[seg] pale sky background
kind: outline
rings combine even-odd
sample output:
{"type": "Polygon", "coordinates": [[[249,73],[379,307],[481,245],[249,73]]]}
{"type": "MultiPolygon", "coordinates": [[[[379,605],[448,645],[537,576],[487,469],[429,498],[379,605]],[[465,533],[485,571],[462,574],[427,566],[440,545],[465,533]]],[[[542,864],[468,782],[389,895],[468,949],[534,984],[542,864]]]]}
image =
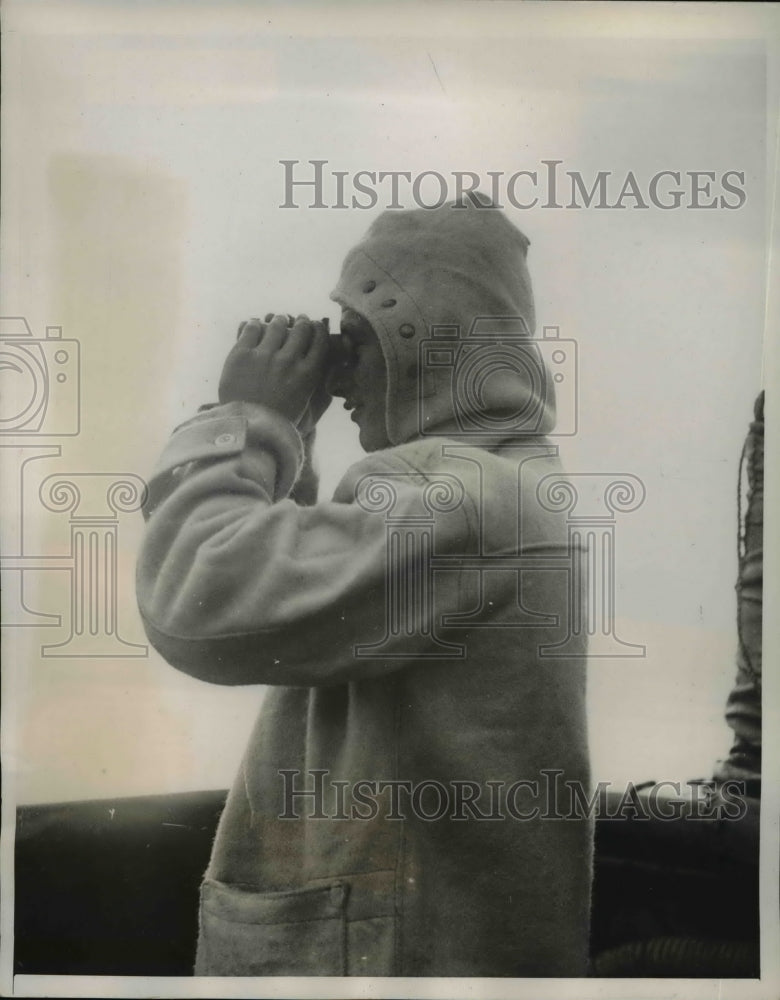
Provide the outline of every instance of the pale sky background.
{"type": "MultiPolygon", "coordinates": [[[[221,363],[240,319],[274,310],[339,318],[328,298],[344,255],[376,215],[376,211],[284,210],[281,159],[326,159],[333,170],[533,170],[552,158],[592,179],[600,169],[647,180],[659,170],[744,171],[747,201],[741,210],[507,211],[528,236],[539,326],[555,325],[580,348],[580,432],[562,448],[570,472],[632,473],[644,482],[648,498],[639,510],[619,518],[617,530],[617,630],[624,640],[647,645],[646,658],[590,661],[590,700],[593,773],[604,781],[706,777],[732,742],[722,711],[734,675],[738,458],[762,378],[767,236],[767,105],[765,45],[751,36],[735,11],[701,25],[679,11],[679,38],[660,15],[611,23],[603,5],[553,15],[516,5],[427,6],[419,18],[333,6],[327,14],[225,5],[218,19],[202,7],[108,4],[71,7],[71,17],[6,4],[3,195],[3,316],[25,316],[37,337],[51,324],[81,343],[82,425],[77,437],[40,440],[61,445],[61,455],[39,459],[24,504],[25,553],[68,554],[68,516],[44,511],[33,486],[52,473],[149,473],[172,427],[215,396],[221,363]]],[[[167,666],[152,650],[141,658],[44,658],[40,646],[68,638],[63,628],[4,628],[5,695],[13,698],[11,759],[20,801],[49,801],[229,786],[262,697],[262,688],[222,688],[195,681],[167,666]]],[[[127,642],[145,643],[133,593],[134,561],[142,531],[140,513],[119,516],[119,629],[127,642]]],[[[324,496],[359,452],[354,429],[337,403],[324,419],[318,444],[324,496]]],[[[44,570],[25,577],[28,606],[68,616],[67,573],[44,570]]],[[[4,490],[14,493],[19,454],[5,449],[4,490]]]]}

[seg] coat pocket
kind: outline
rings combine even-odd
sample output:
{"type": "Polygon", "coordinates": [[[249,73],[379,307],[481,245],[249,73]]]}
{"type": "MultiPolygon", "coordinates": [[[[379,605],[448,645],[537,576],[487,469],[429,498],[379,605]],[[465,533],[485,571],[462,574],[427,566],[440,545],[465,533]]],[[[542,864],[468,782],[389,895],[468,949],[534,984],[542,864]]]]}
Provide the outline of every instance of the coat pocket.
{"type": "Polygon", "coordinates": [[[346,974],[346,886],[338,883],[290,891],[264,893],[206,878],[201,888],[200,927],[195,974],[203,976],[341,976],[346,974]]]}

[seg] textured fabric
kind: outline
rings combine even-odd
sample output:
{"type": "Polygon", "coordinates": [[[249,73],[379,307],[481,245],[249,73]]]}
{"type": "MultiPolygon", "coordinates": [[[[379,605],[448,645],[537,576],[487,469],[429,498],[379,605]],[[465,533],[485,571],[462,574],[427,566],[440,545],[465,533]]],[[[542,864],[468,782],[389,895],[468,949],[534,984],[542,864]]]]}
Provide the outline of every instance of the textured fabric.
{"type": "MultiPolygon", "coordinates": [[[[375,453],[349,471],[331,502],[303,508],[287,500],[272,503],[273,485],[243,476],[240,456],[195,464],[151,515],[139,564],[138,599],[150,640],[171,664],[212,683],[272,684],[221,822],[209,871],[211,882],[267,894],[346,884],[345,922],[348,973],[384,975],[581,975],[586,971],[591,865],[591,824],[586,820],[480,819],[390,819],[386,809],[368,820],[307,818],[308,800],[296,799],[300,820],[277,818],[285,812],[283,770],[299,770],[294,788],[313,789],[317,769],[327,772],[325,813],[335,815],[333,782],[387,781],[475,783],[482,793],[478,812],[489,813],[488,782],[542,781],[544,769],[561,769],[560,779],[588,784],[585,713],[584,637],[567,658],[544,661],[537,650],[563,640],[568,622],[566,571],[524,572],[520,593],[516,573],[496,570],[489,581],[456,563],[483,547],[507,553],[516,542],[518,462],[508,445],[493,452],[452,445],[452,455],[441,458],[442,438],[375,453]],[[434,649],[431,635],[390,634],[382,657],[356,658],[354,645],[381,641],[386,635],[386,522],[381,512],[369,513],[353,500],[362,477],[397,477],[396,516],[420,514],[422,492],[433,478],[457,474],[466,487],[466,501],[434,524],[437,552],[456,558],[453,570],[439,572],[430,618],[472,613],[492,601],[489,626],[440,629],[439,641],[466,644],[466,657],[424,658],[434,649]],[[555,615],[561,624],[514,627],[521,606],[555,615]],[[477,517],[482,476],[491,484],[492,514],[486,526],[477,517]]],[[[273,963],[266,966],[262,955],[224,958],[218,942],[237,941],[210,915],[203,925],[198,969],[203,975],[270,967],[282,975],[310,971],[312,941],[305,925],[284,919],[284,936],[273,935],[273,963]],[[287,966],[278,958],[284,941],[287,966]]],[[[522,464],[521,489],[523,551],[562,567],[569,556],[565,524],[533,502],[542,477],[560,470],[552,449],[540,444],[522,464]]],[[[239,936],[253,955],[266,938],[242,932],[239,936]]],[[[260,469],[259,461],[244,462],[243,469],[260,469]]]]}
{"type": "MultiPolygon", "coordinates": [[[[467,200],[461,208],[449,203],[436,210],[387,211],[376,219],[363,240],[346,257],[339,282],[330,297],[366,317],[378,334],[388,366],[386,416],[389,439],[394,445],[411,439],[422,427],[437,427],[453,417],[452,367],[421,363],[432,350],[450,350],[450,343],[478,347],[485,337],[495,340],[507,334],[514,343],[535,333],[534,302],[526,260],[529,241],[497,208],[474,205],[467,200]]],[[[548,433],[554,423],[554,388],[538,354],[529,343],[525,360],[511,376],[505,371],[458,395],[458,409],[486,413],[514,408],[527,414],[525,431],[532,434],[548,433]]]]}
{"type": "MultiPolygon", "coordinates": [[[[563,475],[555,446],[545,437],[507,431],[476,442],[443,430],[459,415],[449,408],[436,435],[418,435],[362,459],[346,472],[331,500],[304,507],[289,498],[288,469],[301,467],[302,447],[291,424],[263,408],[244,405],[245,445],[240,453],[212,451],[151,483],[152,505],[138,565],[138,602],[150,641],[172,665],[210,683],[270,685],[220,823],[203,890],[197,972],[204,975],[304,974],[482,976],[581,976],[587,972],[592,843],[591,819],[556,816],[547,781],[574,782],[587,792],[589,778],[585,712],[585,630],[568,628],[584,616],[581,554],[571,549],[565,515],[542,500],[544,484],[563,475]]],[[[218,438],[237,413],[218,406],[175,433],[159,466],[167,471],[180,451],[177,435],[187,435],[185,455],[218,438]]],[[[533,381],[532,408],[551,419],[541,384],[533,381]]],[[[521,305],[528,276],[522,269],[506,304],[521,305]]],[[[388,361],[400,399],[409,397],[396,358],[388,361]]],[[[519,401],[528,403],[528,388],[519,385],[519,401]]],[[[455,297],[460,276],[441,305],[455,297]]],[[[571,811],[565,792],[558,807],[571,811]]]]}

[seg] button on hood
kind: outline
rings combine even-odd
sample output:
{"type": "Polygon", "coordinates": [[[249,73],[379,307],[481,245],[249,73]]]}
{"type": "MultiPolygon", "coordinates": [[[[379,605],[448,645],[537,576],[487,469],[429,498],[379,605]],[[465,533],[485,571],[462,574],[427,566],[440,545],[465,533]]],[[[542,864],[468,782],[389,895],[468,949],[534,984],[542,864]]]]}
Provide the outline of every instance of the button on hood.
{"type": "Polygon", "coordinates": [[[483,200],[477,205],[466,200],[431,210],[386,211],[374,221],[363,240],[346,255],[339,283],[330,296],[334,301],[365,316],[377,333],[389,371],[385,416],[390,443],[399,444],[439,428],[516,428],[519,434],[545,434],[555,423],[554,388],[533,338],[535,318],[532,288],[526,261],[529,240],[499,210],[483,200]]]}

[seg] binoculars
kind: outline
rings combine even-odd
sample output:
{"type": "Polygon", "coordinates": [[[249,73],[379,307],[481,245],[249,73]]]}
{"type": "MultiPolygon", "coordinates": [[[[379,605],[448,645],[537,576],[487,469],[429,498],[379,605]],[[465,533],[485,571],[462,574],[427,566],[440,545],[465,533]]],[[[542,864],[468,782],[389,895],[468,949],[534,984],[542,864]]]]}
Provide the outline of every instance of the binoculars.
{"type": "Polygon", "coordinates": [[[328,348],[325,365],[328,371],[334,368],[343,366],[349,361],[350,353],[343,336],[339,334],[329,334],[328,339],[328,348]]]}
{"type": "MultiPolygon", "coordinates": [[[[344,338],[340,333],[336,334],[330,333],[330,322],[329,317],[323,317],[320,321],[328,333],[328,348],[325,363],[325,368],[327,373],[334,368],[342,366],[348,362],[350,355],[348,346],[344,338]]],[[[292,326],[294,322],[294,318],[288,313],[288,325],[292,326]]]]}

